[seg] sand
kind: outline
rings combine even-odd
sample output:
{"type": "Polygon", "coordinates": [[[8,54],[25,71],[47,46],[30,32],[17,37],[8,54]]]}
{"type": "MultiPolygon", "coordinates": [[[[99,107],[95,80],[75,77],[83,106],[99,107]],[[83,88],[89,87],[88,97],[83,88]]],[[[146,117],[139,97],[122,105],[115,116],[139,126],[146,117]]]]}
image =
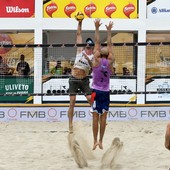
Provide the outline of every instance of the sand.
{"type": "MultiPolygon", "coordinates": [[[[91,122],[74,122],[75,127],[78,127],[76,133],[76,137],[79,143],[77,146],[80,147],[80,152],[83,151],[84,145],[89,152],[84,154],[87,165],[84,169],[87,170],[98,170],[103,169],[126,170],[168,170],[170,166],[170,152],[164,146],[164,138],[166,127],[168,121],[126,121],[122,122],[116,121],[108,122],[103,143],[104,150],[97,148],[92,152],[93,140],[91,122]],[[116,150],[116,147],[111,144],[115,138],[121,140],[119,141],[123,144],[120,150],[116,150]],[[108,165],[112,160],[112,166],[108,165]],[[112,147],[111,152],[107,150],[112,147]],[[110,152],[110,155],[106,154],[110,152]]],[[[0,135],[1,135],[0,142],[0,170],[74,170],[80,169],[73,156],[68,143],[68,122],[1,122],[0,135]]]]}

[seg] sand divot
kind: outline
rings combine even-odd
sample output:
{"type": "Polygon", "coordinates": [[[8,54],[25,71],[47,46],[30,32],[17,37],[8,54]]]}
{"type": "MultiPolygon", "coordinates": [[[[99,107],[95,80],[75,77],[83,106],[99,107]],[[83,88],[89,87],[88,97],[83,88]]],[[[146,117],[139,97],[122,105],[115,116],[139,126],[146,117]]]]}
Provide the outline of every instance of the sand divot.
{"type": "Polygon", "coordinates": [[[73,133],[69,133],[68,136],[68,142],[70,150],[75,160],[75,161],[79,167],[80,168],[88,167],[87,159],[90,159],[91,160],[95,158],[87,142],[83,136],[82,134],[81,136],[81,132],[83,132],[82,127],[79,123],[78,126],[75,126],[74,131],[73,133]]]}
{"type": "Polygon", "coordinates": [[[77,164],[79,167],[80,168],[88,167],[88,164],[84,154],[81,148],[80,147],[79,143],[75,140],[73,140],[73,147],[74,155],[73,155],[77,164]]]}
{"type": "Polygon", "coordinates": [[[81,168],[88,167],[87,159],[86,158],[78,142],[75,138],[75,137],[74,133],[69,133],[68,137],[68,141],[69,147],[73,157],[74,157],[74,159],[80,169],[81,168]]]}
{"type": "Polygon", "coordinates": [[[88,160],[92,160],[95,159],[94,153],[93,152],[90,146],[89,145],[87,139],[86,141],[87,137],[88,136],[85,136],[84,132],[84,128],[82,122],[77,122],[74,127],[74,136],[75,138],[78,142],[85,156],[88,160]]]}
{"type": "Polygon", "coordinates": [[[118,157],[123,147],[123,142],[121,142],[119,138],[114,138],[111,145],[104,154],[101,160],[101,169],[109,168],[111,169],[115,169],[116,164],[116,160],[118,157]]]}

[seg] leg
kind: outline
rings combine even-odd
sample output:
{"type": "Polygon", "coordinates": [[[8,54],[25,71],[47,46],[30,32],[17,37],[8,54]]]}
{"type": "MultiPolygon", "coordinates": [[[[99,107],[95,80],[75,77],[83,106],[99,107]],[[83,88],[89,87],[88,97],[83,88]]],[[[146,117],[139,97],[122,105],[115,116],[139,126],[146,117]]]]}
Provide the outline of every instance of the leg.
{"type": "Polygon", "coordinates": [[[78,85],[80,85],[79,88],[85,95],[85,96],[87,100],[90,105],[90,107],[92,102],[91,101],[91,95],[92,91],[89,85],[90,83],[88,76],[84,79],[80,81],[82,82],[78,85]]]}
{"type": "Polygon", "coordinates": [[[70,96],[70,103],[68,111],[69,125],[69,132],[73,132],[73,117],[74,109],[76,98],[76,96],[70,96]]]}
{"type": "Polygon", "coordinates": [[[94,141],[93,150],[95,150],[98,144],[97,140],[98,132],[98,126],[99,118],[99,114],[95,112],[93,114],[93,135],[94,141]]]}
{"type": "Polygon", "coordinates": [[[106,112],[102,114],[100,118],[101,119],[100,124],[100,133],[99,146],[100,149],[103,149],[102,140],[103,142],[103,137],[105,132],[106,124],[107,112],[106,112]]]}
{"type": "Polygon", "coordinates": [[[170,123],[168,123],[165,136],[165,146],[169,151],[170,149],[170,123]]]}
{"type": "Polygon", "coordinates": [[[90,107],[92,103],[91,102],[91,95],[87,95],[86,98],[88,102],[90,105],[90,107]]]}

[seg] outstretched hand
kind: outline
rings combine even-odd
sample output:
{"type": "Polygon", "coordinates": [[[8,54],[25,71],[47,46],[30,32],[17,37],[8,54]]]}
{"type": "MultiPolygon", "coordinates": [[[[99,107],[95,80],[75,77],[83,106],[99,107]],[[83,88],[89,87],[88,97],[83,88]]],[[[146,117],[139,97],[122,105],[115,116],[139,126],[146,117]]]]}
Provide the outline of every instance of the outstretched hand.
{"type": "Polygon", "coordinates": [[[99,21],[102,21],[100,19],[96,19],[94,20],[95,28],[98,28],[103,24],[99,21]]]}
{"type": "Polygon", "coordinates": [[[110,31],[113,27],[114,24],[113,21],[110,21],[108,25],[105,25],[107,30],[110,31]]]}

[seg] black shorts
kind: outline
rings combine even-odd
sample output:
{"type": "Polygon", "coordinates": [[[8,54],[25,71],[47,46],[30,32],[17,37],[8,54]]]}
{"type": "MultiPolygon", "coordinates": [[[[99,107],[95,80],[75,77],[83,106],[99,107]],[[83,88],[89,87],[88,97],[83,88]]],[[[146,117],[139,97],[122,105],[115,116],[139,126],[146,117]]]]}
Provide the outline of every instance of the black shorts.
{"type": "Polygon", "coordinates": [[[85,97],[87,95],[91,95],[92,90],[91,89],[89,86],[90,82],[88,77],[86,77],[82,79],[78,79],[72,76],[69,78],[69,95],[72,96],[73,96],[80,92],[84,93],[85,97]]]}

